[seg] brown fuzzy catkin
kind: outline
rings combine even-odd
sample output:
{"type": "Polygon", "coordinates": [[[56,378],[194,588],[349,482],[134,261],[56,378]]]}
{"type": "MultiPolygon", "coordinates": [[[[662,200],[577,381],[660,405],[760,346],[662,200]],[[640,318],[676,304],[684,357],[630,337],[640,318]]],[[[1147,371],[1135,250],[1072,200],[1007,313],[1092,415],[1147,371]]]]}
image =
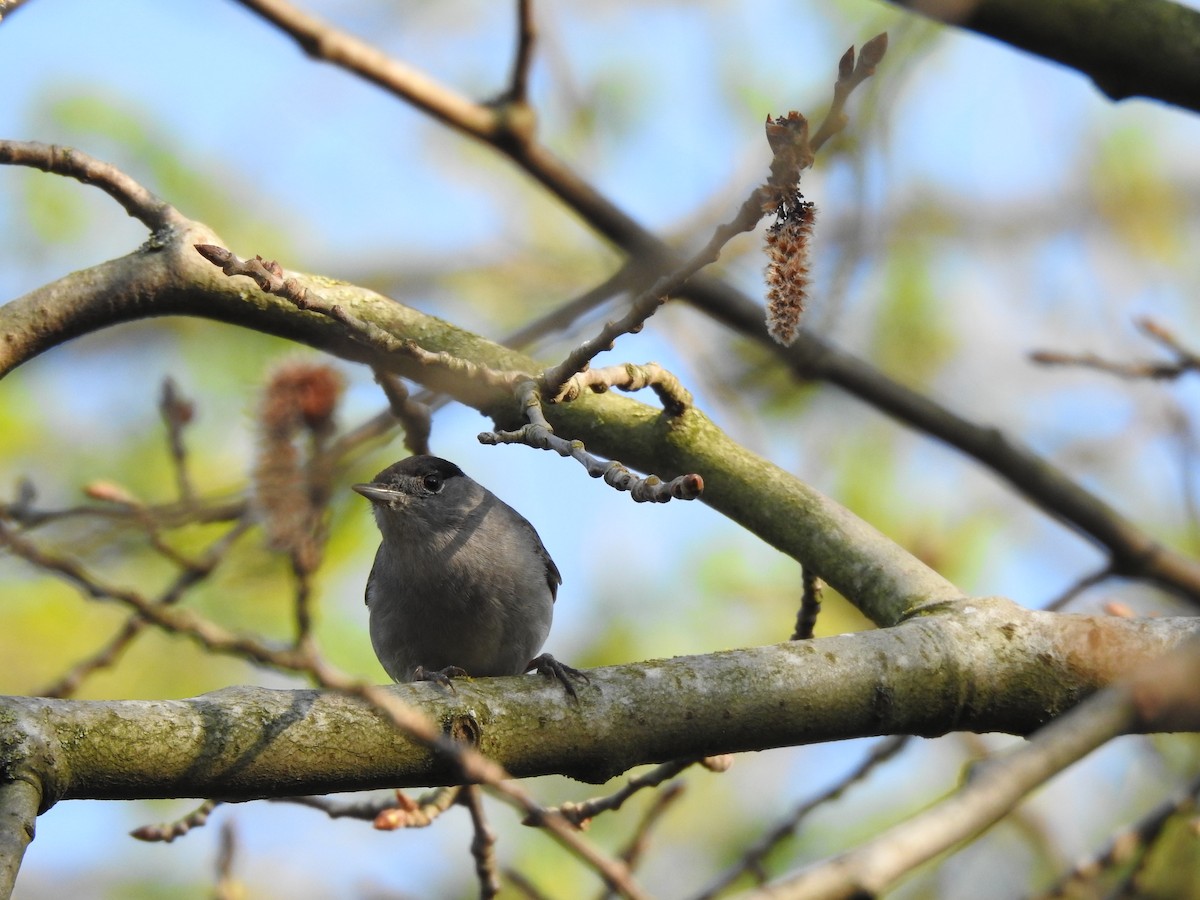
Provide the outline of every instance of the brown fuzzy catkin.
{"type": "Polygon", "coordinates": [[[809,251],[816,211],[813,202],[801,200],[780,209],[780,219],[766,231],[766,242],[768,261],[765,274],[767,289],[767,323],[769,332],[776,341],[785,346],[791,344],[799,330],[800,319],[805,307],[810,279],[809,251]]]}
{"type": "Polygon", "coordinates": [[[289,553],[299,568],[309,571],[319,562],[323,508],[327,492],[321,484],[314,484],[313,458],[323,440],[333,429],[333,417],[342,388],[341,378],[336,371],[325,365],[301,362],[286,364],[275,371],[265,389],[259,412],[261,426],[259,448],[254,473],[256,503],[272,548],[289,553]],[[298,443],[305,431],[311,436],[309,458],[305,459],[298,443]]]}

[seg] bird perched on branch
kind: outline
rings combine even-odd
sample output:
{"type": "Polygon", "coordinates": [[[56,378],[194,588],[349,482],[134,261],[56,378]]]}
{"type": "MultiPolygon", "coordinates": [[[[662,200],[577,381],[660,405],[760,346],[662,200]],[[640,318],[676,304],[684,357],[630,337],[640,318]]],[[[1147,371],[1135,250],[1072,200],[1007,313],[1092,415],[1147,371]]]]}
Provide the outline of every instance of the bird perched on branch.
{"type": "Polygon", "coordinates": [[[353,489],[371,501],[382,539],[366,587],[372,645],[385,671],[396,681],[432,680],[449,686],[451,677],[516,675],[535,669],[560,681],[571,696],[577,696],[572,678],[587,680],[585,675],[545,654],[536,656],[549,633],[560,574],[531,523],[448,460],[420,454],[400,461],[380,472],[371,483],[353,485],[353,489]]]}

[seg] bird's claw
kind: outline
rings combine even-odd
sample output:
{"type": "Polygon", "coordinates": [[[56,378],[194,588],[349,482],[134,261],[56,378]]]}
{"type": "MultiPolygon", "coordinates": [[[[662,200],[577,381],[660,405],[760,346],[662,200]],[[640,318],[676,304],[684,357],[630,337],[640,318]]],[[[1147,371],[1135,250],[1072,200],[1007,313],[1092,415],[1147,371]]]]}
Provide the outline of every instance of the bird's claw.
{"type": "Polygon", "coordinates": [[[560,662],[548,652],[530,661],[526,671],[535,670],[540,674],[558,681],[572,699],[578,699],[576,689],[571,679],[578,679],[584,682],[590,682],[588,676],[583,672],[560,662]]]}
{"type": "Polygon", "coordinates": [[[449,666],[439,670],[430,670],[418,665],[413,672],[412,682],[422,681],[433,682],[449,689],[452,694],[456,692],[451,679],[457,677],[465,677],[469,674],[466,670],[456,666],[449,666]]]}

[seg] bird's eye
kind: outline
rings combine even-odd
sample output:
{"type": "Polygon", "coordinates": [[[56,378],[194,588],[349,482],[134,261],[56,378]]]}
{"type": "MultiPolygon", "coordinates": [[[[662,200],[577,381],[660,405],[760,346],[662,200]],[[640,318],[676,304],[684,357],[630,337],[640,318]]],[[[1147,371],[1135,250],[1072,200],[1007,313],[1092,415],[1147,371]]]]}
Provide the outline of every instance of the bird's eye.
{"type": "Polygon", "coordinates": [[[436,474],[429,474],[423,477],[423,485],[430,493],[438,493],[442,489],[443,483],[441,476],[436,474]]]}

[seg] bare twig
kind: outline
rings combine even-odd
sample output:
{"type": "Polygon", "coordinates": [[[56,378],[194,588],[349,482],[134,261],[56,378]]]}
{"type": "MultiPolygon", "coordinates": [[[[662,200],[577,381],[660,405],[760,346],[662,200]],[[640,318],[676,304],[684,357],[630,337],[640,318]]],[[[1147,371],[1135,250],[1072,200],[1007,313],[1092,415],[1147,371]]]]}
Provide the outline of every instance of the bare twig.
{"type": "Polygon", "coordinates": [[[171,206],[115,167],[72,148],[42,143],[0,140],[0,164],[28,166],[49,173],[66,176],[98,187],[118,202],[130,216],[139,220],[153,231],[187,224],[188,220],[171,206]]]}
{"type": "MultiPolygon", "coordinates": [[[[683,796],[685,785],[681,782],[672,782],[655,794],[653,800],[643,814],[626,845],[619,856],[632,870],[636,869],[648,848],[650,833],[673,803],[683,796]]],[[[600,900],[607,900],[614,895],[611,890],[606,890],[600,896],[600,900]]]]}
{"type": "Polygon", "coordinates": [[[555,435],[542,410],[539,389],[535,382],[527,379],[518,386],[517,394],[529,420],[528,424],[515,431],[498,430],[479,434],[477,439],[484,444],[522,443],[539,449],[552,450],[562,456],[574,458],[583,465],[591,477],[600,478],[617,490],[629,492],[636,502],[666,502],[672,499],[694,499],[703,491],[703,479],[697,474],[682,475],[665,483],[654,474],[643,478],[636,475],[619,462],[612,460],[605,462],[587,452],[581,440],[566,440],[555,435]]]}
{"type": "Polygon", "coordinates": [[[508,102],[523,104],[528,102],[528,83],[536,37],[536,29],[533,19],[532,0],[517,0],[517,44],[509,86],[505,98],[508,102]]]}
{"type": "Polygon", "coordinates": [[[395,802],[380,810],[373,819],[373,825],[378,830],[395,830],[403,828],[419,828],[428,826],[451,807],[459,798],[464,788],[457,786],[446,786],[433,789],[420,797],[415,801],[409,798],[401,790],[395,793],[395,802]]]}
{"type": "Polygon", "coordinates": [[[556,810],[576,826],[581,826],[600,813],[619,809],[628,799],[641,790],[657,787],[693,765],[699,763],[701,759],[693,757],[664,763],[647,772],[629,779],[623,787],[611,794],[577,803],[572,802],[563,804],[556,810]]]}
{"type": "Polygon", "coordinates": [[[0,503],[0,520],[8,520],[28,531],[50,524],[77,518],[92,518],[144,526],[147,519],[154,522],[157,528],[175,527],[187,523],[208,524],[239,520],[245,513],[247,504],[243,498],[213,499],[189,505],[177,503],[151,504],[140,507],[118,506],[107,503],[99,505],[80,505],[55,510],[35,509],[32,495],[27,498],[21,497],[9,504],[0,503]]]}
{"type": "Polygon", "coordinates": [[[1075,355],[1054,351],[1035,351],[1030,354],[1031,361],[1046,365],[1080,366],[1106,372],[1123,378],[1136,379],[1174,380],[1190,372],[1200,371],[1200,356],[1182,344],[1171,331],[1147,316],[1136,320],[1136,325],[1143,333],[1172,353],[1175,358],[1171,361],[1147,361],[1123,363],[1109,360],[1092,353],[1075,355]]]}
{"type": "Polygon", "coordinates": [[[482,900],[490,900],[499,894],[501,886],[497,870],[494,848],[496,836],[487,821],[484,809],[482,791],[474,785],[463,788],[459,801],[469,810],[473,827],[473,838],[471,844],[471,850],[480,887],[479,895],[482,900]]]}
{"type": "Polygon", "coordinates": [[[536,887],[529,878],[519,871],[511,868],[506,868],[503,875],[517,891],[530,900],[550,900],[549,896],[536,887]]]}
{"type": "Polygon", "coordinates": [[[1106,564],[1094,572],[1079,578],[1059,595],[1046,604],[1044,608],[1049,611],[1059,611],[1081,594],[1092,587],[1114,577],[1115,573],[1111,565],[1106,564]]]}
{"type": "Polygon", "coordinates": [[[232,820],[227,818],[222,823],[219,836],[219,845],[216,863],[216,883],[213,896],[215,900],[242,900],[246,893],[244,886],[238,882],[233,873],[233,866],[238,846],[236,829],[232,820]]]}
{"type": "Polygon", "coordinates": [[[625,315],[617,320],[607,322],[596,336],[584,342],[573,350],[558,365],[545,369],[539,377],[544,395],[550,398],[558,398],[571,377],[585,370],[599,353],[611,349],[618,337],[639,332],[650,317],[695,274],[718,259],[722,248],[735,236],[753,229],[762,216],[764,189],[760,187],[747,199],[731,221],[718,227],[707,243],[691,257],[660,278],[632,300],[625,315]]]}
{"type": "Polygon", "coordinates": [[[800,805],[745,851],[739,861],[721,874],[698,894],[696,900],[709,900],[727,889],[746,873],[753,873],[760,884],[766,880],[764,865],[767,856],[786,839],[791,836],[805,819],[816,809],[839,798],[852,786],[862,781],[879,766],[897,755],[909,743],[910,737],[901,735],[883,739],[873,746],[870,752],[855,769],[826,790],[800,805]]]}
{"type": "Polygon", "coordinates": [[[160,412],[167,430],[170,453],[175,472],[180,501],[186,505],[192,503],[195,498],[188,472],[186,447],[183,440],[183,432],[194,416],[195,404],[181,395],[173,379],[166,377],[163,382],[160,401],[160,412]]]}
{"type": "Polygon", "coordinates": [[[170,843],[193,829],[206,826],[209,816],[222,801],[209,799],[202,802],[200,806],[183,816],[171,822],[142,826],[130,832],[131,836],[141,841],[170,843]]]}
{"type": "Polygon", "coordinates": [[[806,567],[802,572],[802,596],[795,627],[791,640],[807,640],[813,637],[815,625],[821,609],[821,592],[822,584],[819,578],[806,567]]]}
{"type": "MultiPolygon", "coordinates": [[[[56,681],[37,693],[40,697],[67,697],[74,693],[88,676],[115,663],[124,651],[150,624],[146,618],[135,614],[129,618],[118,632],[100,649],[71,668],[56,681]]],[[[162,607],[178,603],[189,589],[211,573],[225,558],[232,546],[249,529],[249,522],[243,519],[210,546],[199,564],[183,571],[155,602],[162,607]]]]}
{"type": "MultiPolygon", "coordinates": [[[[1055,884],[1039,896],[1039,900],[1087,896],[1100,893],[1088,889],[1103,874],[1140,856],[1143,861],[1147,851],[1159,837],[1170,820],[1178,815],[1192,813],[1200,800],[1200,779],[1195,779],[1178,795],[1162,803],[1133,825],[1112,836],[1106,846],[1093,855],[1079,861],[1055,884]]],[[[1129,886],[1136,877],[1140,867],[1134,865],[1126,881],[1129,886]]],[[[1119,891],[1107,896],[1121,896],[1119,891]]],[[[1128,896],[1138,896],[1135,891],[1128,896]]]]}
{"type": "MultiPolygon", "coordinates": [[[[344,799],[327,796],[300,795],[287,797],[274,797],[264,798],[271,802],[293,804],[303,806],[320,811],[332,819],[347,818],[373,822],[380,813],[397,806],[393,794],[384,799],[376,796],[355,797],[350,799],[344,799]]],[[[418,806],[424,801],[423,797],[418,799],[418,806]]]]}
{"type": "Polygon", "coordinates": [[[834,96],[829,110],[810,142],[811,149],[815,153],[831,138],[846,127],[848,119],[845,113],[845,104],[854,89],[873,74],[886,53],[888,42],[887,33],[883,32],[863,44],[856,62],[854,48],[850,47],[839,61],[838,77],[834,86],[834,96]]]}
{"type": "Polygon", "coordinates": [[[376,366],[373,370],[376,381],[380,386],[388,400],[391,413],[404,431],[405,445],[411,453],[418,455],[429,453],[429,439],[431,432],[431,410],[429,406],[413,398],[400,378],[376,366]]]}
{"type": "Polygon", "coordinates": [[[1071,366],[1095,369],[1128,379],[1172,380],[1180,377],[1190,371],[1200,370],[1200,360],[1165,362],[1150,361],[1134,362],[1119,362],[1106,359],[1094,353],[1071,354],[1055,351],[1034,351],[1029,354],[1031,361],[1044,365],[1071,366]]]}
{"type": "Polygon", "coordinates": [[[649,387],[656,393],[666,413],[672,416],[682,415],[692,404],[692,396],[675,376],[655,363],[637,365],[629,363],[598,369],[588,369],[575,375],[564,385],[560,395],[553,402],[571,402],[586,390],[601,393],[613,387],[630,393],[649,387]]]}

